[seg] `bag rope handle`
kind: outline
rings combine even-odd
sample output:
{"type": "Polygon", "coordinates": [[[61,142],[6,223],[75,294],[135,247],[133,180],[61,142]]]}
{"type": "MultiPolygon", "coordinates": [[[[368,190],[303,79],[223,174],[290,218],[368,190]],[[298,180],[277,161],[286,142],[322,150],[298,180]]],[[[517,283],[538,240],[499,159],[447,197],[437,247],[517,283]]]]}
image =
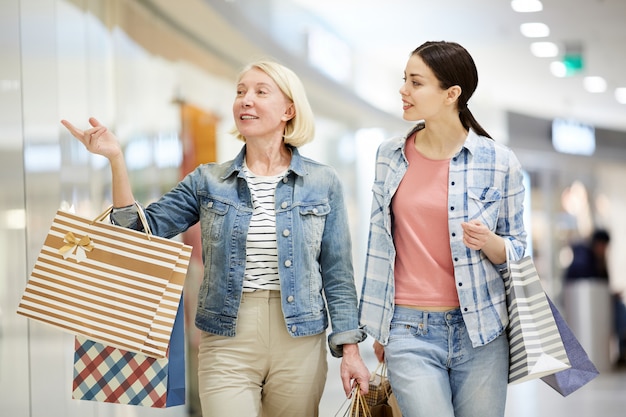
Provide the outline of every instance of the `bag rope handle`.
{"type": "MultiPolygon", "coordinates": [[[[134,204],[137,208],[137,213],[140,220],[144,229],[144,231],[148,240],[151,240],[152,233],[147,221],[145,214],[139,203],[135,200],[134,204]]],[[[92,224],[96,222],[103,221],[108,215],[112,213],[113,209],[113,205],[111,205],[103,212],[95,218],[92,222],[92,224]]]]}

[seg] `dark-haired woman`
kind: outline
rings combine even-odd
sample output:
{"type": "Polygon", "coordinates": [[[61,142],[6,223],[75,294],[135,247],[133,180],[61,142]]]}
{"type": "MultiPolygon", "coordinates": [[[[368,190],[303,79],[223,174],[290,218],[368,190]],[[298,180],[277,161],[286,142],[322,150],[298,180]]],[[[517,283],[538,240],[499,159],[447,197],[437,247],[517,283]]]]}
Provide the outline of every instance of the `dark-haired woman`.
{"type": "Polygon", "coordinates": [[[508,342],[505,330],[508,320],[502,269],[506,267],[507,252],[512,259],[521,258],[525,251],[526,237],[523,221],[524,186],[521,165],[510,149],[494,141],[476,121],[468,107],[468,101],[477,87],[478,77],[474,61],[465,48],[454,42],[426,42],[411,53],[404,72],[404,82],[400,90],[404,120],[416,121],[416,125],[404,136],[390,139],[380,145],[377,155],[369,238],[360,309],[360,322],[375,340],[374,349],[378,359],[387,363],[389,378],[404,417],[503,417],[505,408],[508,373],[508,342]]]}

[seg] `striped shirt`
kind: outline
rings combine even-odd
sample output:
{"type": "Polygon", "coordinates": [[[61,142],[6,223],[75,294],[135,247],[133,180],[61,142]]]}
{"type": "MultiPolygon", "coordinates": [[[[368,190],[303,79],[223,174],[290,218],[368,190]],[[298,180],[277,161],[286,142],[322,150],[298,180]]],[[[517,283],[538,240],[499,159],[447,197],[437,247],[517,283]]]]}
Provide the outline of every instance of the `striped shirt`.
{"type": "Polygon", "coordinates": [[[285,176],[286,172],[276,176],[258,176],[251,172],[244,162],[244,171],[252,198],[253,210],[247,237],[246,252],[246,263],[244,277],[243,292],[251,292],[257,290],[280,290],[279,272],[278,274],[275,205],[275,192],[277,184],[285,176]]]}

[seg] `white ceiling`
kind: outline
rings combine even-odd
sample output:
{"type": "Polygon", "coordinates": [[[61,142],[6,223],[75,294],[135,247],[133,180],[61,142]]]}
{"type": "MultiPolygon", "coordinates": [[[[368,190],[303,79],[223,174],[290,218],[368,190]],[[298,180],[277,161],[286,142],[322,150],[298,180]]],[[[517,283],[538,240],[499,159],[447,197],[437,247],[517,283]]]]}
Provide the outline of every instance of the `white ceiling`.
{"type": "Polygon", "coordinates": [[[486,101],[508,110],[544,118],[569,117],[601,127],[626,131],[626,105],[617,102],[614,95],[615,87],[626,87],[626,0],[543,0],[543,11],[534,13],[515,13],[507,0],[292,0],[328,22],[339,35],[355,49],[375,58],[371,65],[385,65],[398,79],[398,88],[408,54],[423,41],[440,40],[456,41],[468,49],[478,66],[480,81],[474,100],[486,101]],[[578,75],[566,78],[556,78],[549,71],[550,58],[536,58],[530,52],[531,39],[522,36],[519,27],[524,22],[543,22],[552,30],[548,38],[538,39],[556,42],[562,52],[566,43],[577,42],[583,46],[584,71],[578,75]],[[597,75],[606,79],[608,87],[605,93],[588,93],[583,86],[583,77],[587,75],[597,75]]]}

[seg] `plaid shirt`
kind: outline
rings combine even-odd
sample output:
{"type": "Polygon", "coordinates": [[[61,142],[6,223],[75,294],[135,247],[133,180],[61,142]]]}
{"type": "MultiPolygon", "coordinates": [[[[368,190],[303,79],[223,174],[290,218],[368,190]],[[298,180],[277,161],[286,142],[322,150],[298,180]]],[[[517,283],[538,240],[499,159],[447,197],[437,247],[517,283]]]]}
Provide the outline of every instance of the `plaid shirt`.
{"type": "MultiPolygon", "coordinates": [[[[448,191],[448,224],[450,236],[450,246],[460,306],[468,332],[474,346],[481,346],[497,338],[508,325],[508,317],[504,285],[501,274],[506,265],[493,265],[481,251],[472,250],[464,245],[461,223],[473,219],[478,219],[498,235],[507,240],[510,256],[517,259],[522,257],[526,246],[526,235],[523,222],[523,210],[524,190],[522,168],[514,153],[508,148],[488,138],[479,136],[471,130],[462,148],[450,161],[448,191]]],[[[393,240],[391,201],[408,167],[408,163],[404,151],[406,139],[421,126],[417,125],[403,137],[396,137],[381,143],[377,154],[369,237],[360,307],[360,323],[369,334],[384,345],[388,342],[390,325],[394,308],[394,265],[396,253],[393,240]]]]}

